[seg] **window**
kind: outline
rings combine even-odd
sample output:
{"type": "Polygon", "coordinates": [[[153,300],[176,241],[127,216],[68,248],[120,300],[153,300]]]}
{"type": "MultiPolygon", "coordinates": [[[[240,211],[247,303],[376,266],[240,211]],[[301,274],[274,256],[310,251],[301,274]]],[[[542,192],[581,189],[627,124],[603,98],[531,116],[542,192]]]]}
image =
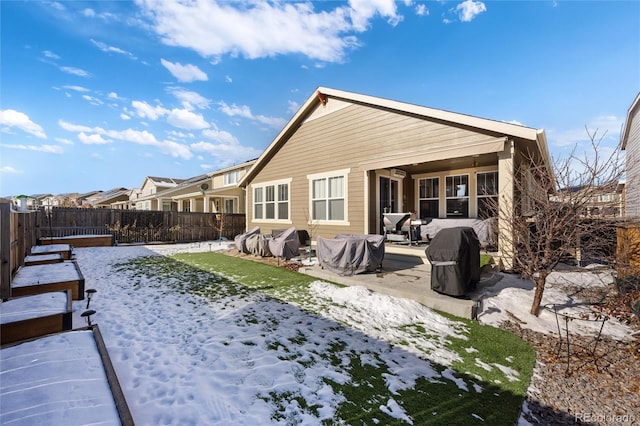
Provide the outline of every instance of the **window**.
{"type": "Polygon", "coordinates": [[[234,200],[232,199],[226,199],[225,202],[225,213],[233,213],[234,207],[234,200]]]}
{"type": "Polygon", "coordinates": [[[254,196],[253,203],[254,219],[275,220],[289,220],[289,181],[285,183],[278,183],[268,184],[261,186],[254,187],[254,196]]]}
{"type": "Polygon", "coordinates": [[[238,170],[233,170],[235,171],[231,171],[224,174],[223,177],[224,183],[223,181],[224,186],[233,185],[237,184],[240,179],[240,171],[238,170]]]}
{"type": "Polygon", "coordinates": [[[433,178],[419,179],[419,194],[418,198],[419,210],[418,214],[420,218],[439,218],[439,180],[438,176],[433,178]]]}
{"type": "Polygon", "coordinates": [[[347,186],[349,169],[307,176],[309,180],[310,190],[310,200],[311,220],[315,221],[337,223],[347,221],[347,186]]]}
{"type": "Polygon", "coordinates": [[[447,217],[452,217],[465,218],[469,217],[469,204],[468,175],[458,175],[456,176],[447,176],[445,189],[446,197],[446,213],[447,217]]]}
{"type": "Polygon", "coordinates": [[[483,219],[497,215],[498,197],[497,185],[498,181],[498,173],[494,171],[495,172],[487,172],[477,173],[477,188],[476,192],[477,196],[477,201],[478,217],[483,219]]]}

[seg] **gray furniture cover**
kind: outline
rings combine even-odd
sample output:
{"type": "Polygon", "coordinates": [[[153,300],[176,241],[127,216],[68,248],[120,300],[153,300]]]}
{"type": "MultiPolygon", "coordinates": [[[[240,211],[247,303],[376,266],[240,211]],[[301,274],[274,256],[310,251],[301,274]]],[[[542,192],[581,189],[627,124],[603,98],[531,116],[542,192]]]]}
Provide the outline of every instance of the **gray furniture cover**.
{"type": "Polygon", "coordinates": [[[260,227],[256,227],[242,234],[237,235],[234,239],[235,245],[239,252],[249,253],[246,245],[246,241],[249,237],[253,235],[260,234],[260,227]]]}
{"type": "Polygon", "coordinates": [[[472,227],[454,227],[440,230],[425,250],[427,257],[431,264],[431,289],[437,292],[452,296],[461,296],[473,290],[480,277],[480,245],[476,234],[472,227]]]}
{"type": "Polygon", "coordinates": [[[497,218],[480,219],[468,218],[461,219],[445,218],[440,219],[435,218],[430,220],[428,224],[420,225],[420,235],[422,240],[427,241],[435,238],[438,233],[444,229],[456,227],[472,227],[476,233],[480,243],[484,247],[497,246],[497,218]]]}
{"type": "Polygon", "coordinates": [[[291,227],[286,230],[277,236],[272,238],[268,242],[268,247],[272,255],[287,259],[287,260],[299,255],[299,250],[300,244],[297,231],[295,227],[291,227]]]}
{"type": "Polygon", "coordinates": [[[255,234],[248,237],[245,242],[248,253],[259,256],[264,257],[268,257],[272,255],[269,249],[268,243],[270,238],[262,234],[255,234]]]}
{"type": "Polygon", "coordinates": [[[380,268],[384,257],[385,248],[383,235],[368,235],[346,234],[339,234],[333,239],[317,238],[317,256],[320,266],[337,274],[347,276],[367,272],[373,272],[380,268]]]}

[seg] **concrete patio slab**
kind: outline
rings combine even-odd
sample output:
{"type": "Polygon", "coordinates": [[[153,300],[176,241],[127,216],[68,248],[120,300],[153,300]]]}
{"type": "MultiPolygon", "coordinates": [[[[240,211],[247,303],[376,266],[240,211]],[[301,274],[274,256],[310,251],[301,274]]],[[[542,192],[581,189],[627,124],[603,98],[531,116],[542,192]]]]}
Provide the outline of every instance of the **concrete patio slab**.
{"type": "Polygon", "coordinates": [[[473,293],[463,297],[454,297],[441,294],[431,290],[430,280],[431,267],[425,253],[425,246],[405,246],[387,245],[381,271],[376,273],[369,273],[350,276],[342,276],[321,268],[318,264],[300,267],[299,272],[325,280],[348,286],[362,286],[379,293],[416,300],[425,306],[460,317],[470,319],[476,319],[480,305],[480,299],[484,293],[483,289],[494,284],[500,277],[496,274],[483,274],[477,288],[473,293]]]}

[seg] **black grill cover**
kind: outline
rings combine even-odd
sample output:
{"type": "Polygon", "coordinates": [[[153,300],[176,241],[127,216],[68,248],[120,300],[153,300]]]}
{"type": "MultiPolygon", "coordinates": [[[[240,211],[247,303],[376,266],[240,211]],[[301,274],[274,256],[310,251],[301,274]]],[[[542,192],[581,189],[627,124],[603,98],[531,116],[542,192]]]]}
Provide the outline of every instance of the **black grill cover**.
{"type": "Polygon", "coordinates": [[[455,227],[453,228],[446,228],[439,231],[426,249],[425,252],[432,266],[431,271],[431,289],[437,292],[453,296],[461,296],[474,289],[480,278],[480,247],[478,238],[472,227],[455,227]]]}

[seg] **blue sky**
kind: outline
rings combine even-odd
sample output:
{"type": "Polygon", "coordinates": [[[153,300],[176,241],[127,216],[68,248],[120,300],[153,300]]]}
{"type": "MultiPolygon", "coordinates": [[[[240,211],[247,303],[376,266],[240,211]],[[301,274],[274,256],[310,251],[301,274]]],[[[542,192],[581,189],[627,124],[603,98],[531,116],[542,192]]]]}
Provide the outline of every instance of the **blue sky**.
{"type": "Polygon", "coordinates": [[[552,156],[563,157],[577,144],[579,151],[588,140],[585,126],[606,135],[603,143],[610,147],[617,145],[628,108],[640,89],[640,1],[412,1],[368,0],[304,2],[285,1],[273,2],[139,0],[134,2],[122,1],[0,2],[0,195],[80,192],[139,187],[146,176],[186,178],[258,157],[306,99],[322,86],[545,129],[552,156]]]}

